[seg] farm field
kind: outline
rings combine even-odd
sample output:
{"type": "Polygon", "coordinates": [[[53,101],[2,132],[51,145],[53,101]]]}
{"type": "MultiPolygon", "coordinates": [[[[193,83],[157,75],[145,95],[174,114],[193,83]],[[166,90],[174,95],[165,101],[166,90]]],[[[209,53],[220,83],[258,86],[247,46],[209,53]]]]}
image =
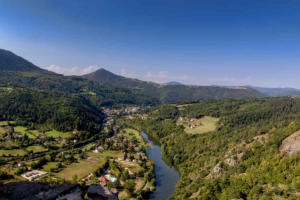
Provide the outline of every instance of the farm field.
{"type": "Polygon", "coordinates": [[[27,128],[22,126],[16,126],[15,128],[14,126],[14,131],[17,132],[24,134],[26,134],[27,130],[27,128]]]}
{"type": "Polygon", "coordinates": [[[92,148],[96,145],[93,143],[90,144],[86,145],[83,147],[82,146],[82,151],[85,152],[86,151],[90,151],[91,149],[92,148]]]}
{"type": "Polygon", "coordinates": [[[7,157],[8,155],[15,156],[23,156],[27,154],[27,151],[26,151],[22,149],[15,149],[11,150],[0,150],[0,156],[6,155],[7,157]]]}
{"type": "Polygon", "coordinates": [[[36,130],[27,130],[29,129],[23,126],[16,126],[15,128],[14,126],[14,131],[17,132],[27,135],[30,139],[34,139],[36,138],[36,134],[40,131],[36,130]]]}
{"type": "Polygon", "coordinates": [[[69,132],[62,132],[54,130],[50,131],[49,131],[44,134],[48,137],[61,138],[67,138],[71,137],[71,133],[69,132]]]}
{"type": "Polygon", "coordinates": [[[47,164],[43,166],[43,170],[49,172],[52,170],[50,169],[56,169],[58,167],[58,163],[56,162],[48,162],[47,164]]]}
{"type": "Polygon", "coordinates": [[[89,173],[94,171],[100,166],[104,163],[106,157],[117,157],[122,155],[122,153],[113,151],[107,151],[102,153],[97,153],[89,152],[86,159],[82,160],[81,159],[78,163],[74,163],[70,165],[64,169],[60,172],[56,174],[57,177],[68,180],[72,180],[73,175],[77,175],[78,179],[81,179],[88,175],[89,173]]]}
{"type": "Polygon", "coordinates": [[[208,116],[205,116],[199,119],[190,119],[192,120],[183,119],[181,122],[180,118],[177,122],[177,124],[182,125],[185,127],[185,132],[191,134],[202,134],[214,131],[216,129],[218,120],[220,119],[208,116]]]}
{"type": "Polygon", "coordinates": [[[26,151],[33,151],[35,153],[47,151],[47,149],[43,147],[38,145],[33,145],[35,146],[30,146],[26,148],[26,151]]]}

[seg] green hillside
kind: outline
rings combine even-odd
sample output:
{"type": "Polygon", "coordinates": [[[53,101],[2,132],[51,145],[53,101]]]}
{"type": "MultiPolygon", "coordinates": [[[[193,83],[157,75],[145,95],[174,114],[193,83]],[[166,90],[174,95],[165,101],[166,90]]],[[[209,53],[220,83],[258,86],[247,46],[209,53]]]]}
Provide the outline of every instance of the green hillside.
{"type": "Polygon", "coordinates": [[[118,87],[86,80],[83,78],[75,76],[64,76],[41,69],[31,63],[20,57],[15,55],[12,53],[4,50],[0,50],[0,88],[26,88],[34,90],[39,90],[56,92],[60,92],[66,94],[77,94],[85,97],[93,102],[97,107],[104,106],[110,106],[120,104],[139,104],[139,105],[156,104],[155,100],[130,90],[118,87]]]}
{"type": "Polygon", "coordinates": [[[37,71],[41,72],[42,70],[33,64],[26,60],[16,55],[11,52],[6,50],[0,49],[0,70],[19,71],[37,71]]]}
{"type": "Polygon", "coordinates": [[[97,108],[84,98],[79,96],[69,95],[64,95],[59,93],[44,91],[40,91],[25,89],[14,89],[9,92],[0,91],[0,121],[12,120],[17,122],[19,125],[28,126],[35,128],[43,125],[45,130],[49,128],[61,131],[72,131],[75,129],[88,131],[91,133],[97,133],[100,129],[104,117],[100,109],[97,108]]]}
{"type": "Polygon", "coordinates": [[[159,84],[151,82],[147,82],[135,79],[128,78],[116,75],[104,69],[100,69],[95,72],[83,76],[83,77],[91,80],[127,88],[141,93],[148,96],[157,98],[162,103],[167,103],[185,101],[205,99],[223,99],[225,98],[240,99],[252,97],[263,97],[263,94],[253,89],[249,88],[229,88],[206,86],[193,86],[174,84],[159,84]]]}
{"type": "Polygon", "coordinates": [[[203,199],[207,200],[248,199],[299,199],[300,185],[299,173],[300,169],[299,161],[300,156],[295,145],[299,144],[300,114],[300,98],[282,97],[284,98],[275,98],[244,100],[209,100],[191,104],[173,105],[165,105],[152,108],[147,114],[147,118],[141,119],[127,120],[122,122],[128,126],[134,127],[144,131],[151,138],[161,144],[163,157],[180,172],[180,179],[173,194],[170,199],[203,199]],[[219,119],[216,130],[201,134],[191,134],[185,131],[186,127],[177,124],[179,119],[201,119],[206,116],[211,116],[219,119]],[[284,140],[292,134],[296,135],[288,140],[284,140]]]}
{"type": "Polygon", "coordinates": [[[18,124],[22,124],[26,126],[43,126],[61,131],[70,131],[75,129],[88,131],[90,133],[95,133],[99,131],[102,123],[103,117],[101,109],[104,106],[141,105],[148,105],[157,103],[157,101],[145,96],[126,89],[90,81],[80,77],[72,76],[64,76],[38,68],[38,67],[22,58],[8,51],[0,50],[0,116],[1,120],[9,120],[18,121],[18,124]]]}

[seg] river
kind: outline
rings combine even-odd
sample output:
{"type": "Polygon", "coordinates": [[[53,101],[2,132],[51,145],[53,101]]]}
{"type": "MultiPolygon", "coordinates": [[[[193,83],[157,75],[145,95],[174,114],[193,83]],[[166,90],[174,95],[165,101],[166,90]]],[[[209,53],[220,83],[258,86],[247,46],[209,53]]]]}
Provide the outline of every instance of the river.
{"type": "Polygon", "coordinates": [[[155,192],[151,193],[149,197],[149,199],[156,200],[167,200],[172,194],[175,188],[176,184],[179,180],[179,174],[174,168],[170,167],[163,161],[161,153],[161,149],[159,145],[154,144],[148,137],[145,133],[142,133],[142,135],[148,142],[151,146],[153,148],[146,150],[146,152],[150,159],[154,162],[155,166],[156,182],[156,188],[155,192]]]}

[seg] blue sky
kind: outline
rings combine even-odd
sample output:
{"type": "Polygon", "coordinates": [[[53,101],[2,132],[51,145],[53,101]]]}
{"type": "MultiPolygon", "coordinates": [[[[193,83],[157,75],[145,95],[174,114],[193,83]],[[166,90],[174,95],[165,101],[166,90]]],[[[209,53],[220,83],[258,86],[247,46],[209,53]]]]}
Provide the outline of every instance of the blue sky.
{"type": "Polygon", "coordinates": [[[0,4],[0,48],[8,49],[26,58],[39,66],[66,74],[83,74],[101,67],[105,68],[115,73],[146,80],[159,82],[178,81],[189,84],[206,85],[250,85],[276,87],[293,87],[300,88],[300,26],[300,1],[292,0],[182,0],[86,0],[82,1],[66,0],[2,0],[0,4]]]}

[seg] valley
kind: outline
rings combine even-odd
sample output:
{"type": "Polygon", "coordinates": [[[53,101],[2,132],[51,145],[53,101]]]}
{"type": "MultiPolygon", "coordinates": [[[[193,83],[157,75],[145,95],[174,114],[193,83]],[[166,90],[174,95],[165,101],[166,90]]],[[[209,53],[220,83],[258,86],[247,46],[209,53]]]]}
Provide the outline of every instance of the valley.
{"type": "Polygon", "coordinates": [[[299,139],[298,135],[300,128],[300,98],[295,95],[284,97],[268,97],[257,91],[243,87],[235,88],[226,88],[210,86],[189,86],[178,84],[169,84],[163,85],[120,77],[102,69],[89,76],[64,76],[41,69],[10,52],[0,51],[3,64],[0,68],[0,189],[4,199],[32,198],[43,199],[50,195],[52,199],[68,198],[89,199],[105,198],[112,199],[199,199],[203,200],[232,199],[298,199],[300,191],[299,172],[299,139]],[[31,187],[30,192],[23,192],[26,187],[31,187]]]}

